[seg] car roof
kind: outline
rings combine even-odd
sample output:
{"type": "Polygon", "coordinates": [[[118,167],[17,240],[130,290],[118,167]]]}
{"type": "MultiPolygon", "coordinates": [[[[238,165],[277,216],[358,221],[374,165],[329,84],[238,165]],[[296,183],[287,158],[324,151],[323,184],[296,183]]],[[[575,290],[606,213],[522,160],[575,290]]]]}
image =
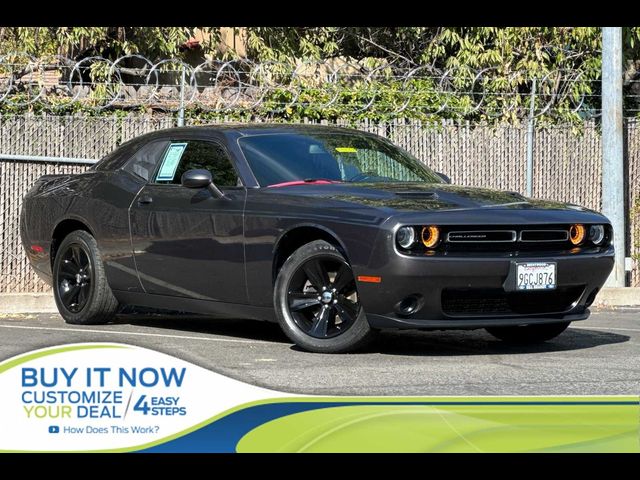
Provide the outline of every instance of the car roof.
{"type": "Polygon", "coordinates": [[[293,133],[349,133],[368,134],[359,130],[336,126],[329,125],[307,124],[290,124],[268,123],[226,123],[222,124],[214,124],[198,126],[178,127],[154,131],[142,136],[147,137],[186,134],[197,134],[219,132],[231,132],[235,133],[239,136],[244,136],[264,134],[293,133]]]}

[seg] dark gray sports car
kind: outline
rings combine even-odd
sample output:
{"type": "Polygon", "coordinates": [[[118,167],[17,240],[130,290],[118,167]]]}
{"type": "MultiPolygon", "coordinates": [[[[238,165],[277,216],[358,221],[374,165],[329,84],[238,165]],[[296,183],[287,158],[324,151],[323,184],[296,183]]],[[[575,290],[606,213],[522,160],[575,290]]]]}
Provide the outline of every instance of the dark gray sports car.
{"type": "Polygon", "coordinates": [[[559,335],[571,322],[589,317],[588,309],[613,267],[612,229],[607,219],[599,213],[574,205],[524,198],[518,193],[450,186],[445,176],[430,170],[413,157],[379,136],[348,129],[313,126],[253,125],[225,125],[162,130],[128,141],[81,175],[43,175],[25,198],[21,219],[22,241],[32,266],[52,287],[60,313],[69,324],[107,323],[122,305],[133,305],[217,315],[278,321],[289,338],[301,347],[315,352],[345,352],[365,345],[377,330],[386,328],[449,329],[485,328],[499,339],[515,342],[539,342],[559,335]]]}

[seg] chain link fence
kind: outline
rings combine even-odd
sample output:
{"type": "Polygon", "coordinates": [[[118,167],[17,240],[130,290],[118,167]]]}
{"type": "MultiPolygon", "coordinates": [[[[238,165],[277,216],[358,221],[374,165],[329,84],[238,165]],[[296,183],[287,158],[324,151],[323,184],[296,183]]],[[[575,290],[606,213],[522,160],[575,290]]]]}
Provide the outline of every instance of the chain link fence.
{"type": "MultiPolygon", "coordinates": [[[[100,158],[124,141],[146,132],[176,125],[175,117],[171,115],[135,115],[112,117],[46,116],[3,116],[0,120],[0,292],[40,292],[48,289],[29,268],[20,243],[19,216],[22,200],[29,188],[40,175],[54,173],[79,173],[89,165],[44,161],[42,157],[69,157],[89,159],[100,158]],[[2,159],[2,154],[21,155],[28,159],[20,161],[2,159]]],[[[398,120],[380,123],[364,121],[349,126],[382,135],[409,151],[435,170],[448,174],[454,183],[469,186],[479,186],[525,192],[527,139],[526,126],[503,125],[487,126],[453,122],[427,123],[398,120]]],[[[597,210],[601,208],[601,136],[596,124],[587,122],[579,128],[573,126],[558,126],[537,130],[534,139],[534,174],[533,191],[535,197],[576,203],[597,210]]],[[[640,125],[630,119],[626,124],[629,205],[633,205],[640,197],[640,125]]],[[[626,235],[632,253],[640,254],[640,218],[634,217],[626,235]]],[[[630,281],[632,286],[640,286],[639,262],[635,259],[630,281]]]]}

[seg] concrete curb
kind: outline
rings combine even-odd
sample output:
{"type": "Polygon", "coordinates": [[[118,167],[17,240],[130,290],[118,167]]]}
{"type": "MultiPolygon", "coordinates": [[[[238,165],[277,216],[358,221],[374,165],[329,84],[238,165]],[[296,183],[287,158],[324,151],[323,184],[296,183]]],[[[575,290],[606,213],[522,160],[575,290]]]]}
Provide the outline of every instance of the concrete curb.
{"type": "Polygon", "coordinates": [[[601,308],[627,306],[640,306],[640,288],[634,287],[629,287],[625,288],[603,288],[598,294],[594,303],[594,307],[601,308]]]}
{"type": "Polygon", "coordinates": [[[8,293],[0,294],[0,313],[6,313],[10,314],[17,313],[57,313],[57,308],[52,293],[48,292],[44,293],[8,293]]]}
{"type": "MultiPolygon", "coordinates": [[[[0,314],[29,313],[57,313],[57,308],[53,296],[49,291],[44,293],[10,293],[0,294],[0,314]]],[[[612,307],[635,306],[640,307],[640,288],[630,288],[605,288],[600,291],[594,303],[594,308],[607,308],[612,307]]]]}

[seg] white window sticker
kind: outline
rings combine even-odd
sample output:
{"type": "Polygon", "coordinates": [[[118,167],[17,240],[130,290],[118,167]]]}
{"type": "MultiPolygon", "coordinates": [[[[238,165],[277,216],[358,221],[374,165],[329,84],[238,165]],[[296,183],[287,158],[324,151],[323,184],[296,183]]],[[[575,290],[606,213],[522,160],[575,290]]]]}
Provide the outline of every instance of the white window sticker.
{"type": "Polygon", "coordinates": [[[165,154],[158,174],[155,181],[172,181],[182,156],[187,146],[187,143],[172,143],[167,150],[165,154]]]}

